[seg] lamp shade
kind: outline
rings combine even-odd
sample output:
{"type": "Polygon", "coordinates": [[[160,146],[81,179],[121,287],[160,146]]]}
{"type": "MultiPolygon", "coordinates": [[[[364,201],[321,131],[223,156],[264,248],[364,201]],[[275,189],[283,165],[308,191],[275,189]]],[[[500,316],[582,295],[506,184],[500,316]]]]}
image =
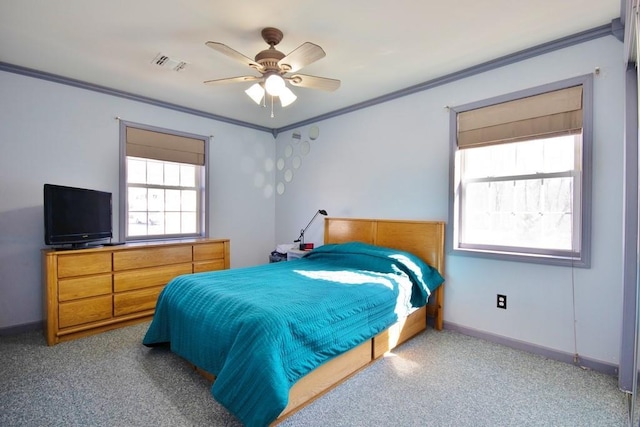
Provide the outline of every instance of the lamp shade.
{"type": "Polygon", "coordinates": [[[264,96],[265,92],[265,90],[259,83],[255,83],[255,84],[245,91],[245,92],[255,103],[259,105],[261,102],[264,96]]]}
{"type": "Polygon", "coordinates": [[[285,107],[293,103],[297,98],[297,97],[289,88],[285,86],[280,92],[279,97],[282,107],[285,107]]]}

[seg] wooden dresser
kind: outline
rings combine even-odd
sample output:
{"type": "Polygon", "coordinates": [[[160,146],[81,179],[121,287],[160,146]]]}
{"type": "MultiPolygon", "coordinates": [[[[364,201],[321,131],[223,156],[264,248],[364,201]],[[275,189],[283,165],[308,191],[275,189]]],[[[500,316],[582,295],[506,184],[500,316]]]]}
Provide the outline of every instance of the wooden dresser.
{"type": "Polygon", "coordinates": [[[172,278],[182,274],[226,269],[230,267],[230,243],[228,239],[203,239],[165,242],[142,243],[74,250],[43,249],[44,318],[47,343],[50,345],[151,319],[159,293],[172,278]]]}

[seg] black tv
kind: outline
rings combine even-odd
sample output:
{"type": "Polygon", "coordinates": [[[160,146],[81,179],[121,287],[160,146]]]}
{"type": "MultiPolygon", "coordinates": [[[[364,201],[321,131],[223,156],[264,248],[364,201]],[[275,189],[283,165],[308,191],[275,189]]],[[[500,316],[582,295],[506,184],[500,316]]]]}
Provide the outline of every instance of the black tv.
{"type": "Polygon", "coordinates": [[[44,219],[45,245],[70,245],[74,247],[87,247],[90,243],[112,238],[112,194],[108,192],[49,184],[44,184],[44,219]]]}

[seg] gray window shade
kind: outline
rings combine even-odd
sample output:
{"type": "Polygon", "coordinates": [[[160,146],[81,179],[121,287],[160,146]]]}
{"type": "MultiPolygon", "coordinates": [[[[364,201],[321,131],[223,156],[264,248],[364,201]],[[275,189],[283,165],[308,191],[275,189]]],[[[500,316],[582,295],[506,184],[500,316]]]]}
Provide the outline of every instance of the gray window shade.
{"type": "Polygon", "coordinates": [[[204,140],[130,127],[126,127],[126,156],[139,157],[164,161],[201,165],[205,165],[205,142],[204,140]]]}
{"type": "Polygon", "coordinates": [[[492,145],[542,137],[551,137],[566,134],[580,133],[582,128],[582,85],[523,98],[467,111],[457,114],[457,144],[459,148],[470,148],[474,147],[492,145]]]}

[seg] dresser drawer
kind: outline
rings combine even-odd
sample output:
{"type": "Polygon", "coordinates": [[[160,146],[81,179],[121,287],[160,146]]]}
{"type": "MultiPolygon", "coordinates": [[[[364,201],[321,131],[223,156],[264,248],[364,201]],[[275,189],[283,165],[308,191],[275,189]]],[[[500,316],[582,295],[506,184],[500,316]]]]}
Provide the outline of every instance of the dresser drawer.
{"type": "Polygon", "coordinates": [[[214,271],[221,270],[225,269],[225,262],[223,258],[218,260],[206,261],[194,262],[193,267],[193,271],[194,273],[210,271],[214,271]]]}
{"type": "Polygon", "coordinates": [[[136,270],[126,271],[114,273],[114,292],[119,292],[158,286],[167,284],[170,280],[179,275],[192,273],[192,267],[190,262],[186,264],[168,265],[160,267],[154,267],[136,270]]]}
{"type": "Polygon", "coordinates": [[[79,254],[67,255],[63,255],[59,256],[57,265],[58,271],[58,278],[70,277],[77,276],[110,272],[112,267],[111,260],[111,253],[106,252],[102,253],[79,254]]]}
{"type": "Polygon", "coordinates": [[[113,257],[113,267],[114,271],[118,271],[174,264],[184,263],[192,261],[192,245],[185,246],[147,248],[114,252],[113,257]]]}
{"type": "Polygon", "coordinates": [[[163,286],[134,291],[126,292],[114,295],[114,315],[119,316],[154,309],[155,307],[158,296],[162,290],[163,286]]]}
{"type": "Polygon", "coordinates": [[[193,246],[193,260],[196,261],[208,260],[219,259],[223,259],[225,254],[225,246],[223,242],[216,242],[214,243],[199,244],[193,246]]]}
{"type": "Polygon", "coordinates": [[[101,296],[62,303],[59,304],[59,328],[64,328],[102,320],[112,318],[112,295],[101,296]]]}
{"type": "Polygon", "coordinates": [[[75,278],[61,279],[58,284],[58,300],[61,302],[94,296],[111,294],[112,290],[112,278],[111,274],[102,274],[104,275],[88,276],[84,276],[75,278]]]}

